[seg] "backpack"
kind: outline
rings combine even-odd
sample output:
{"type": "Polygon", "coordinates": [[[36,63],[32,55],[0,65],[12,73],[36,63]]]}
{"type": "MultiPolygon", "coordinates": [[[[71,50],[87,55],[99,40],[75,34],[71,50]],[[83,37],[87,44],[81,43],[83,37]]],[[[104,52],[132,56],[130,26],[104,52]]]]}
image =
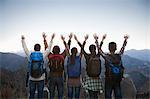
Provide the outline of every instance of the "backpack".
{"type": "Polygon", "coordinates": [[[29,68],[30,68],[29,72],[30,70],[30,74],[33,78],[37,78],[41,77],[44,72],[43,65],[44,61],[43,60],[43,54],[40,52],[32,52],[30,55],[29,68]]]}
{"type": "Polygon", "coordinates": [[[49,61],[49,65],[48,63],[50,70],[50,72],[63,72],[64,70],[64,59],[63,55],[57,54],[50,54],[48,57],[49,61]]]}
{"type": "Polygon", "coordinates": [[[75,59],[75,63],[74,64],[70,64],[70,57],[68,57],[67,64],[67,71],[68,77],[80,77],[81,71],[81,60],[80,56],[76,56],[75,59]]]}
{"type": "Polygon", "coordinates": [[[120,64],[116,65],[113,65],[111,62],[110,64],[112,73],[115,75],[119,75],[121,72],[121,68],[120,64]]]}
{"type": "Polygon", "coordinates": [[[90,56],[89,61],[86,68],[87,74],[89,77],[99,77],[99,76],[101,72],[101,61],[99,56],[94,56],[96,57],[91,57],[90,56]]]}
{"type": "Polygon", "coordinates": [[[109,74],[116,77],[120,77],[123,76],[123,72],[124,68],[122,64],[121,56],[118,54],[116,54],[113,56],[108,55],[108,57],[111,59],[107,60],[106,65],[106,66],[108,69],[109,74]]]}

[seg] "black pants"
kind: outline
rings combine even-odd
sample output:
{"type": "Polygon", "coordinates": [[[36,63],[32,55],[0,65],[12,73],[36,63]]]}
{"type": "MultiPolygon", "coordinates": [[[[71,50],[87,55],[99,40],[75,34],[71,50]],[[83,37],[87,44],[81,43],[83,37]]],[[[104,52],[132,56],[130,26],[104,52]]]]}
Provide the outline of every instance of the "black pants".
{"type": "Polygon", "coordinates": [[[88,90],[90,99],[98,99],[98,91],[94,91],[88,90]]]}
{"type": "Polygon", "coordinates": [[[112,91],[114,91],[114,93],[115,99],[122,99],[121,89],[120,82],[107,81],[106,79],[105,84],[105,99],[112,99],[111,95],[112,97],[112,91]],[[111,82],[113,83],[110,83],[111,82]]]}

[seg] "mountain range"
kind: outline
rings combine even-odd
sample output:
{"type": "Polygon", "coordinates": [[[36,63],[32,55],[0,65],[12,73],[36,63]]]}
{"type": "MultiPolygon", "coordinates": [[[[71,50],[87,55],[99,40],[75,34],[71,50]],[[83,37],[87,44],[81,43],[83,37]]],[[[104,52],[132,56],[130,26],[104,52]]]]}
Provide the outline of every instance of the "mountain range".
{"type": "MultiPolygon", "coordinates": [[[[128,72],[132,71],[136,69],[136,70],[140,69],[139,70],[142,68],[143,69],[146,69],[144,70],[148,72],[146,74],[148,73],[150,69],[149,70],[150,66],[150,50],[147,49],[143,50],[132,50],[134,49],[126,51],[122,58],[124,66],[127,70],[127,72],[128,72]],[[143,57],[145,56],[148,58],[143,57]],[[141,58],[143,59],[140,59],[141,58]]],[[[4,53],[0,52],[0,67],[2,67],[6,69],[12,70],[16,70],[20,68],[18,67],[25,66],[27,65],[27,61],[25,57],[25,54],[21,52],[16,53],[18,54],[12,53],[4,53]]],[[[84,59],[82,62],[83,65],[85,65],[84,59]]]]}
{"type": "Polygon", "coordinates": [[[125,51],[125,53],[124,54],[137,59],[145,61],[149,61],[150,63],[150,50],[148,49],[138,50],[133,49],[125,51]]]}

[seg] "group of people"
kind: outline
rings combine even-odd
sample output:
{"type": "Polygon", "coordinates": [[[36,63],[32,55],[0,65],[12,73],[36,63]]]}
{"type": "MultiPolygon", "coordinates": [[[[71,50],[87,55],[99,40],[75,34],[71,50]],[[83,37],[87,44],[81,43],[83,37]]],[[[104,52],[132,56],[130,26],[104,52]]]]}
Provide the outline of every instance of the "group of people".
{"type": "Polygon", "coordinates": [[[44,87],[46,83],[50,92],[50,99],[54,99],[55,95],[55,89],[57,86],[58,98],[59,99],[63,99],[64,97],[64,76],[66,72],[67,78],[67,87],[68,99],[74,99],[72,98],[79,99],[80,95],[81,83],[84,83],[88,91],[90,99],[98,99],[98,94],[99,92],[102,88],[102,82],[100,77],[101,71],[101,62],[100,55],[105,61],[105,97],[106,99],[110,99],[112,98],[112,94],[113,90],[114,92],[115,99],[121,99],[122,97],[120,83],[123,77],[124,69],[121,59],[122,54],[123,55],[125,47],[127,43],[128,35],[124,36],[124,42],[122,47],[119,53],[116,53],[117,48],[117,44],[114,42],[110,42],[108,46],[108,48],[110,52],[108,53],[104,53],[102,49],[103,42],[106,37],[106,35],[103,36],[101,41],[99,44],[98,40],[98,36],[96,34],[94,35],[95,43],[90,45],[89,48],[90,53],[87,53],[84,48],[85,45],[88,38],[88,35],[86,35],[83,43],[80,43],[76,35],[74,35],[74,39],[76,40],[81,49],[81,50],[78,55],[78,51],[77,47],[73,47],[70,51],[71,40],[74,34],[70,34],[68,42],[66,44],[65,38],[62,34],[61,37],[65,47],[65,49],[61,54],[60,51],[60,47],[57,45],[54,46],[51,53],[52,42],[56,34],[52,34],[49,44],[47,42],[45,32],[43,35],[45,50],[42,54],[40,44],[35,44],[34,47],[34,51],[30,53],[26,45],[24,36],[22,36],[22,45],[28,59],[28,64],[29,86],[29,90],[30,92],[29,99],[34,99],[35,92],[37,89],[38,93],[38,98],[41,99],[44,97],[44,87]],[[81,81],[82,77],[81,74],[82,70],[81,65],[81,61],[84,54],[86,65],[86,75],[83,82],[81,81]],[[67,57],[67,71],[65,71],[65,70],[64,64],[67,57]]]}

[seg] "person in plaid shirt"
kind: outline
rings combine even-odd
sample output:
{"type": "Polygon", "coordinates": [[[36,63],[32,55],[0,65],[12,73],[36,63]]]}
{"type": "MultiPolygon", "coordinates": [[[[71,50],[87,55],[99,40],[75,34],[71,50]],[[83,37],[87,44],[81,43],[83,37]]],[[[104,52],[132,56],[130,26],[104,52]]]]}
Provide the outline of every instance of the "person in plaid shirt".
{"type": "MultiPolygon", "coordinates": [[[[86,75],[82,82],[84,82],[82,84],[84,88],[88,90],[89,95],[90,99],[98,99],[98,95],[99,91],[103,90],[102,89],[102,83],[100,78],[99,75],[96,77],[89,77],[89,75],[86,75]]],[[[86,64],[88,65],[91,58],[92,57],[96,58],[94,57],[96,57],[100,59],[100,56],[99,51],[96,55],[96,46],[93,44],[92,44],[89,46],[90,54],[87,54],[84,49],[85,43],[86,45],[86,40],[88,39],[88,35],[86,35],[85,38],[84,42],[83,43],[83,44],[80,43],[76,37],[75,39],[78,43],[81,48],[83,53],[86,60],[86,64]]],[[[94,37],[97,41],[98,37],[97,39],[95,35],[94,37]]],[[[87,66],[86,67],[87,69],[87,66]]]]}
{"type": "Polygon", "coordinates": [[[87,74],[84,78],[83,80],[82,78],[82,84],[83,86],[86,90],[99,91],[102,93],[103,92],[102,88],[103,90],[102,85],[101,79],[93,79],[92,77],[88,77],[88,76],[87,74]]]}

